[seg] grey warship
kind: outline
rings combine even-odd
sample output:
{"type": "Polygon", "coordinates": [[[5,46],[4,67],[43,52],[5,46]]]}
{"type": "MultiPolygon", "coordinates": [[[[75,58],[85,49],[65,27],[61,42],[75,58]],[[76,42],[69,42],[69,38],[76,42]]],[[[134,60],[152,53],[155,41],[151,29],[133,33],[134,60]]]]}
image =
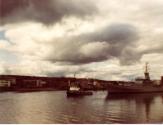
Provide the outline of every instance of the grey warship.
{"type": "Polygon", "coordinates": [[[163,86],[162,82],[163,80],[160,80],[159,83],[156,84],[156,80],[151,80],[150,77],[148,68],[148,64],[147,62],[145,66],[145,70],[144,74],[145,78],[141,79],[135,79],[135,81],[129,82],[121,82],[111,83],[107,85],[108,93],[113,94],[119,93],[123,94],[128,93],[154,93],[163,92],[163,86]]]}

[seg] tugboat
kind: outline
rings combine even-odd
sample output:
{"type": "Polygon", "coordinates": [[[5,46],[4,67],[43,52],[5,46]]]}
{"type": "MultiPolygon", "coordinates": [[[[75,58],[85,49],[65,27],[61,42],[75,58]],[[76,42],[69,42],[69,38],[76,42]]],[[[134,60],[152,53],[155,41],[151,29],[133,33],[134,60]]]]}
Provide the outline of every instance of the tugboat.
{"type": "Polygon", "coordinates": [[[92,91],[88,91],[84,90],[80,87],[80,84],[76,82],[76,80],[75,78],[75,82],[70,82],[69,80],[69,86],[67,92],[67,96],[82,96],[87,95],[91,95],[94,93],[92,91]]]}
{"type": "Polygon", "coordinates": [[[135,79],[135,81],[124,82],[122,81],[115,81],[114,83],[110,83],[107,85],[108,93],[113,94],[117,94],[122,93],[120,94],[131,93],[150,93],[163,92],[163,83],[162,85],[163,81],[161,80],[162,81],[158,80],[160,81],[156,80],[158,81],[154,80],[151,80],[150,77],[148,69],[148,64],[147,62],[145,66],[145,70],[144,74],[145,78],[143,79],[135,79]]]}

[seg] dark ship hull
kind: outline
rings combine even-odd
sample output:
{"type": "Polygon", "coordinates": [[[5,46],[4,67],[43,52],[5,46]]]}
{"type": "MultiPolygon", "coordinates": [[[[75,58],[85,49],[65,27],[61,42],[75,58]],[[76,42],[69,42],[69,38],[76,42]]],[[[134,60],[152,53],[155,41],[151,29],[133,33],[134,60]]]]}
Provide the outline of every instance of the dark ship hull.
{"type": "Polygon", "coordinates": [[[92,95],[94,93],[91,91],[83,91],[79,90],[81,91],[67,91],[67,96],[81,96],[88,95],[92,95]]]}
{"type": "Polygon", "coordinates": [[[163,92],[163,86],[157,85],[133,85],[129,86],[117,85],[108,85],[108,92],[111,93],[150,93],[163,92]]]}

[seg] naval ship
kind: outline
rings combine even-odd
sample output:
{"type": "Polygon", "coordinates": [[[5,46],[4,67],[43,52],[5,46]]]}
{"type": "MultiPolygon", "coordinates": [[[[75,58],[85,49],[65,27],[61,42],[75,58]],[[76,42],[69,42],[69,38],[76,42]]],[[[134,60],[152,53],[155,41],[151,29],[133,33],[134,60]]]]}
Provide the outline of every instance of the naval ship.
{"type": "Polygon", "coordinates": [[[162,80],[157,81],[155,80],[151,80],[150,77],[148,67],[148,63],[147,62],[145,66],[145,70],[144,74],[145,78],[139,79],[135,79],[135,81],[127,82],[120,82],[110,83],[107,85],[108,93],[112,94],[121,93],[119,94],[132,93],[150,93],[163,92],[163,87],[162,80]]]}

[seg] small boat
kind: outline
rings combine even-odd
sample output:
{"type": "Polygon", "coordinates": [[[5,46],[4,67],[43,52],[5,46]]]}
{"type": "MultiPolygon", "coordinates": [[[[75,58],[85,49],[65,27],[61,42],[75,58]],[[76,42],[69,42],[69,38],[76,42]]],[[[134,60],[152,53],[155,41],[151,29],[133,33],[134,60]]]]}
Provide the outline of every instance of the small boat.
{"type": "Polygon", "coordinates": [[[67,96],[78,96],[91,95],[94,93],[91,91],[82,90],[82,89],[79,84],[74,82],[75,83],[70,83],[69,81],[69,86],[67,92],[67,96]]]}

